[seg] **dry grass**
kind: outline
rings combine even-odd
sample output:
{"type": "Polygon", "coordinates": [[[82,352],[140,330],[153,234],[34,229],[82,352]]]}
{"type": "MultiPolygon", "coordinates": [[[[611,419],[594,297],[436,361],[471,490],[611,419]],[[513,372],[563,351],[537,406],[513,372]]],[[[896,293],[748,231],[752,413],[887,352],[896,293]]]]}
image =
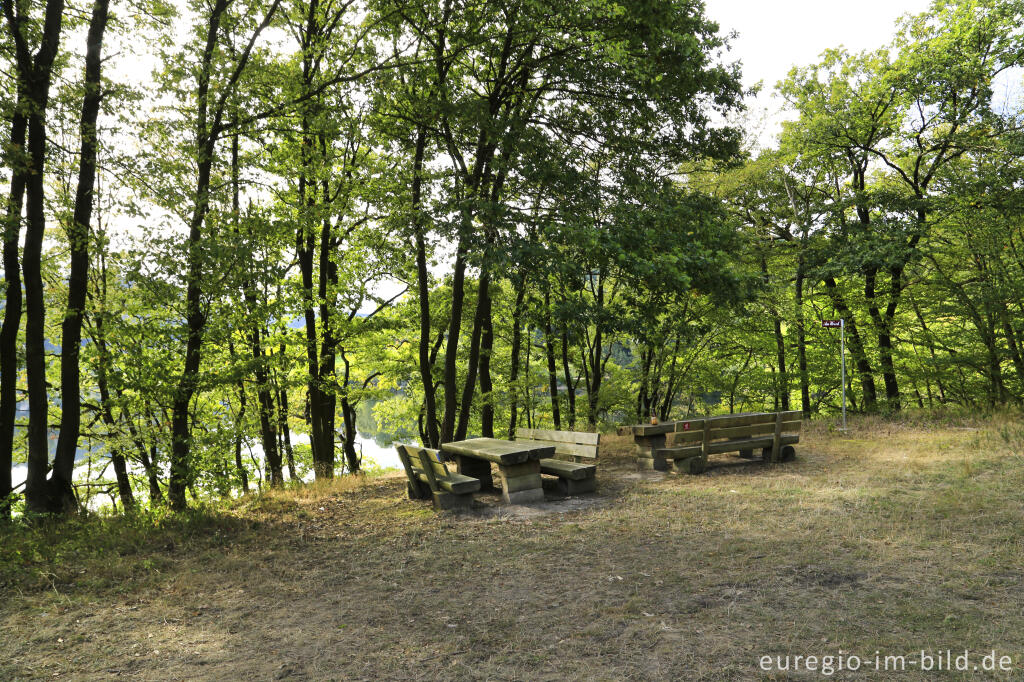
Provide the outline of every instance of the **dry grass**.
{"type": "MultiPolygon", "coordinates": [[[[208,535],[148,546],[113,560],[93,557],[71,565],[32,566],[37,577],[7,584],[0,614],[0,678],[147,679],[496,679],[507,680],[618,679],[738,680],[814,678],[821,674],[763,673],[757,667],[761,655],[903,654],[948,648],[1013,656],[1015,670],[988,679],[1024,679],[1024,460],[1024,426],[1005,415],[983,421],[857,420],[845,436],[817,423],[807,428],[794,464],[717,468],[700,477],[634,473],[625,439],[610,439],[600,469],[601,490],[590,506],[549,504],[531,514],[495,514],[493,505],[463,515],[438,515],[425,503],[405,500],[402,478],[340,483],[246,500],[205,525],[208,535]],[[40,586],[39,571],[52,576],[40,586]]],[[[834,679],[888,679],[894,675],[863,669],[834,679]]],[[[937,679],[909,668],[899,679],[937,679]]],[[[940,679],[968,679],[967,673],[943,673],[940,679]]]]}

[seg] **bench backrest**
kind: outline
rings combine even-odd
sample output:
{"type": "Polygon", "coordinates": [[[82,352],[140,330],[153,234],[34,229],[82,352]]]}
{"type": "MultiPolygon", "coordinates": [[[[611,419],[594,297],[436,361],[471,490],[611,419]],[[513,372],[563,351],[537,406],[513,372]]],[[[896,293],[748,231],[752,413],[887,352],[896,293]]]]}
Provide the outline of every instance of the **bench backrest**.
{"type": "Polygon", "coordinates": [[[419,480],[418,474],[423,473],[427,478],[432,491],[441,491],[436,481],[440,478],[446,478],[450,476],[445,464],[441,461],[437,450],[411,445],[396,444],[396,449],[410,481],[416,484],[419,480]]]}
{"type": "Polygon", "coordinates": [[[780,434],[799,432],[802,424],[802,413],[798,411],[751,413],[728,415],[675,422],[676,429],[673,442],[678,444],[703,440],[703,429],[708,428],[708,441],[743,438],[771,435],[775,434],[777,418],[781,420],[780,434]]]}
{"type": "Polygon", "coordinates": [[[597,459],[598,453],[600,434],[595,433],[518,428],[516,432],[516,441],[531,442],[555,447],[555,457],[568,457],[588,459],[597,459]]]}

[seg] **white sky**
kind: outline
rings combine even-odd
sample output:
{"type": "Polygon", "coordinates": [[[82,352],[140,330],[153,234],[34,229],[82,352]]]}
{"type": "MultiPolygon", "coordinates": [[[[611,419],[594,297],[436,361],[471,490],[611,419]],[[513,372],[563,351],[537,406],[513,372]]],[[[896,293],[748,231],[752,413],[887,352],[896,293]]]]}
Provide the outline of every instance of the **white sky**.
{"type": "Polygon", "coordinates": [[[824,50],[842,45],[852,52],[877,48],[889,43],[895,32],[895,19],[907,13],[918,14],[930,6],[929,0],[749,0],[705,0],[707,16],[720,24],[723,33],[735,31],[740,35],[733,39],[729,61],[741,60],[744,85],[751,86],[763,80],[763,90],[757,99],[747,103],[751,109],[767,109],[771,123],[760,137],[762,144],[768,144],[777,130],[781,100],[771,97],[775,84],[784,78],[793,66],[802,66],[815,62],[824,50]]]}

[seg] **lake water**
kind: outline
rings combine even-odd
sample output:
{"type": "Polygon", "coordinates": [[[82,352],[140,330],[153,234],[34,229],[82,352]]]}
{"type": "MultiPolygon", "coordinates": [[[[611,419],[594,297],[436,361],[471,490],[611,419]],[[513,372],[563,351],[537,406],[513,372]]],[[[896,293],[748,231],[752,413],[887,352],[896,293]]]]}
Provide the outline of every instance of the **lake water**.
{"type": "MultiPolygon", "coordinates": [[[[357,451],[362,453],[362,461],[364,468],[377,467],[384,469],[401,469],[402,466],[394,446],[381,446],[374,438],[358,434],[355,443],[357,451]]],[[[23,483],[27,476],[27,464],[14,465],[12,472],[13,485],[17,487],[23,483]]],[[[262,464],[263,458],[262,448],[257,444],[250,451],[244,451],[247,462],[253,458],[262,464]]],[[[75,468],[75,480],[88,480],[91,468],[84,464],[75,468]]],[[[291,433],[292,444],[309,444],[309,438],[307,434],[291,433]]],[[[106,457],[92,464],[93,474],[98,475],[110,461],[106,457]]],[[[129,464],[133,474],[141,475],[142,471],[140,466],[129,464]]],[[[108,466],[104,472],[107,478],[113,479],[113,472],[108,466]]],[[[340,447],[337,452],[337,461],[339,465],[344,457],[340,447]]],[[[307,481],[313,480],[313,473],[309,472],[303,479],[307,481]]],[[[86,453],[81,449],[78,459],[84,459],[86,453]]]]}

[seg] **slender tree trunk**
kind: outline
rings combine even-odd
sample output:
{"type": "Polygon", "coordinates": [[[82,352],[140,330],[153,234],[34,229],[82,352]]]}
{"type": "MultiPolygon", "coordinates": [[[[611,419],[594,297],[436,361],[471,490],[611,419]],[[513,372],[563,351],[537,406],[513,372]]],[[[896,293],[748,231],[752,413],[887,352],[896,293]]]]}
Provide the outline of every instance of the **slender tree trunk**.
{"type": "MultiPolygon", "coordinates": [[[[77,186],[72,220],[67,230],[70,249],[70,266],[67,305],[62,327],[61,358],[61,424],[50,483],[50,494],[55,508],[74,509],[76,501],[71,484],[80,431],[81,407],[80,372],[79,358],[82,334],[82,323],[88,286],[89,246],[97,160],[97,120],[102,97],[101,82],[101,56],[108,15],[108,0],[95,0],[88,32],[84,84],[85,91],[80,118],[80,154],[77,186]]],[[[126,468],[121,458],[121,469],[126,468]]]]}
{"type": "Polygon", "coordinates": [[[864,348],[856,321],[845,301],[834,278],[830,276],[823,279],[826,286],[827,291],[835,309],[845,321],[848,344],[861,384],[863,399],[862,407],[865,412],[873,412],[877,407],[877,396],[873,373],[864,348]]]}
{"type": "Polygon", "coordinates": [[[197,388],[206,318],[202,308],[202,293],[204,270],[202,249],[203,229],[208,211],[211,170],[217,138],[211,132],[208,119],[209,107],[208,98],[213,56],[217,43],[221,19],[227,8],[229,0],[216,0],[209,18],[197,89],[196,143],[198,149],[195,200],[186,247],[187,272],[186,277],[186,316],[187,334],[184,365],[172,403],[170,469],[168,500],[173,510],[184,510],[187,505],[187,494],[192,482],[190,404],[197,388]]]}
{"type": "Polygon", "coordinates": [[[479,366],[481,342],[485,318],[490,306],[490,296],[489,292],[490,274],[485,268],[481,273],[478,285],[478,294],[470,343],[469,356],[467,360],[467,375],[462,394],[461,403],[457,426],[454,436],[455,441],[464,440],[467,435],[469,422],[472,412],[472,403],[479,366]]]}
{"type": "MultiPolygon", "coordinates": [[[[242,449],[243,441],[242,428],[241,426],[235,440],[235,450],[234,455],[236,470],[239,476],[243,492],[247,494],[249,491],[249,483],[248,472],[242,460],[242,449]]],[[[243,425],[247,407],[247,399],[244,381],[240,379],[237,386],[239,393],[239,403],[238,422],[243,425]]]]}
{"type": "Polygon", "coordinates": [[[564,323],[561,330],[561,348],[563,372],[566,385],[566,394],[568,402],[568,427],[570,431],[575,430],[576,418],[576,389],[578,385],[578,379],[574,380],[571,371],[569,359],[569,343],[567,326],[564,323]]]}
{"type": "Polygon", "coordinates": [[[429,272],[427,267],[426,240],[422,209],[422,195],[423,167],[426,144],[426,129],[420,125],[417,130],[414,160],[414,173],[412,183],[412,205],[415,241],[417,280],[417,287],[420,315],[419,366],[421,380],[424,392],[424,408],[426,424],[424,445],[431,448],[437,448],[440,443],[437,420],[436,396],[433,374],[433,363],[430,356],[431,336],[432,332],[431,328],[429,272]]]}
{"type": "MultiPolygon", "coordinates": [[[[118,427],[113,413],[108,381],[108,374],[111,364],[109,352],[106,345],[105,326],[105,311],[101,310],[95,317],[95,341],[98,351],[98,360],[96,364],[96,377],[100,398],[101,419],[112,433],[118,427]]],[[[119,448],[111,447],[111,455],[119,496],[124,510],[135,507],[135,500],[127,470],[125,459],[119,448]]],[[[101,274],[100,295],[101,306],[106,302],[106,275],[105,271],[101,274]]]]}
{"type": "Polygon", "coordinates": [[[550,295],[550,285],[545,281],[544,296],[545,313],[544,328],[549,386],[549,391],[552,408],[552,417],[555,430],[561,430],[561,420],[559,406],[559,397],[557,381],[554,342],[551,320],[550,295]]]}
{"type": "Polygon", "coordinates": [[[806,333],[804,312],[803,289],[805,276],[802,253],[797,268],[795,290],[795,315],[797,338],[798,363],[800,378],[801,406],[803,417],[809,419],[811,415],[810,389],[806,349],[806,333]]]}
{"type": "Polygon", "coordinates": [[[490,371],[490,362],[493,349],[493,330],[492,301],[489,294],[482,302],[486,305],[481,314],[483,319],[483,327],[481,335],[481,345],[479,367],[479,377],[481,396],[481,436],[494,438],[494,405],[493,386],[490,371]]]}
{"type": "Polygon", "coordinates": [[[24,149],[27,129],[27,119],[22,111],[25,104],[24,97],[19,93],[18,102],[12,117],[10,141],[12,165],[12,175],[4,219],[3,265],[5,274],[6,296],[2,327],[0,327],[0,520],[11,518],[12,472],[15,421],[18,401],[17,392],[18,370],[17,339],[22,316],[22,289],[19,258],[19,240],[28,162],[16,150],[24,149]]]}
{"type": "Polygon", "coordinates": [[[460,239],[456,252],[452,284],[451,317],[449,323],[443,378],[444,388],[444,412],[441,426],[440,443],[446,443],[454,440],[458,402],[457,359],[465,292],[465,244],[460,239]]]}
{"type": "MultiPolygon", "coordinates": [[[[46,224],[45,199],[46,121],[53,65],[58,49],[62,26],[63,0],[48,0],[39,50],[34,59],[17,48],[18,77],[23,81],[28,108],[27,145],[30,168],[26,181],[26,226],[22,265],[25,286],[26,346],[25,360],[29,409],[29,420],[27,437],[28,465],[25,493],[27,507],[31,512],[44,513],[59,510],[62,500],[51,498],[47,477],[49,465],[48,436],[48,416],[49,402],[47,394],[45,347],[45,307],[41,257],[46,224]]],[[[25,40],[20,23],[14,18],[10,3],[5,1],[4,8],[12,34],[17,32],[19,40],[25,40]]]]}
{"type": "Polygon", "coordinates": [[[521,273],[516,279],[516,297],[512,320],[512,338],[510,364],[510,375],[509,382],[511,399],[508,438],[514,440],[516,432],[518,414],[517,413],[519,394],[519,370],[522,341],[522,316],[527,280],[525,274],[521,273]]]}
{"type": "MultiPolygon", "coordinates": [[[[289,473],[289,480],[297,480],[297,475],[292,444],[290,437],[290,428],[288,420],[288,402],[287,389],[283,386],[278,389],[278,398],[277,403],[278,411],[277,415],[278,423],[278,432],[281,436],[282,441],[289,473]]],[[[282,358],[286,350],[285,344],[281,344],[280,351],[282,358]]]]}
{"type": "Polygon", "coordinates": [[[878,344],[880,365],[881,365],[888,407],[891,411],[898,411],[900,407],[900,395],[893,360],[893,346],[892,342],[889,315],[883,316],[876,301],[876,288],[877,274],[874,269],[869,269],[865,274],[865,297],[868,303],[868,310],[875,327],[878,344]]]}

